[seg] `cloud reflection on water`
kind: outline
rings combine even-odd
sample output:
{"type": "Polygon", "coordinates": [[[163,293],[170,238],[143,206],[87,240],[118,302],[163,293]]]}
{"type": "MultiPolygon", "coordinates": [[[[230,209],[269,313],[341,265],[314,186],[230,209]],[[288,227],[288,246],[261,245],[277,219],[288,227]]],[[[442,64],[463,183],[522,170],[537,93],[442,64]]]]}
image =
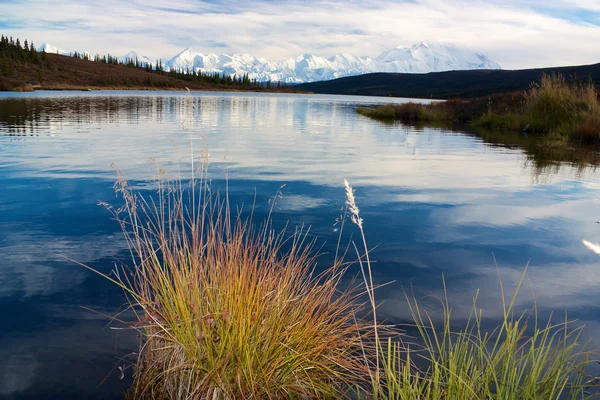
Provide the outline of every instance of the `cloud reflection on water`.
{"type": "MultiPolygon", "coordinates": [[[[0,372],[6,383],[0,393],[26,392],[41,383],[53,351],[62,351],[75,368],[91,368],[84,360],[90,351],[104,360],[86,373],[90,380],[108,367],[106,331],[86,320],[85,313],[72,308],[91,304],[115,311],[123,301],[111,285],[64,261],[65,256],[109,270],[115,261],[127,255],[116,224],[96,202],[117,202],[112,191],[114,173],[109,166],[115,162],[129,180],[142,189],[153,188],[147,181],[156,174],[148,160],[153,158],[174,176],[189,177],[189,134],[180,126],[192,112],[195,125],[192,131],[197,155],[206,141],[210,150],[215,188],[227,173],[232,203],[252,204],[257,193],[258,216],[282,184],[287,185],[275,208],[277,215],[293,224],[309,224],[330,255],[337,238],[333,225],[344,202],[343,178],[354,186],[370,246],[379,246],[373,253],[377,282],[396,281],[379,292],[383,314],[391,320],[407,319],[402,290],[413,287],[416,295],[441,295],[441,276],[445,275],[456,317],[464,318],[476,289],[481,289],[480,303],[492,318],[498,318],[498,278],[491,254],[495,254],[506,290],[514,286],[530,259],[529,277],[541,310],[565,309],[592,322],[600,319],[595,300],[599,294],[597,256],[584,247],[580,239],[598,240],[598,174],[595,169],[563,164],[540,170],[522,150],[487,144],[479,138],[445,130],[381,124],[353,113],[355,105],[390,100],[330,96],[227,94],[198,94],[192,97],[171,93],[91,93],[74,98],[67,94],[36,94],[9,100],[0,98],[0,166],[2,170],[0,200],[0,250],[3,255],[0,277],[0,305],[13,324],[4,328],[0,351],[10,363],[0,372]],[[40,321],[33,328],[20,316],[28,312],[40,321]],[[51,343],[50,354],[39,357],[44,342],[51,343]],[[69,348],[68,341],[78,343],[88,338],[83,348],[69,348]]],[[[530,291],[524,290],[518,304],[524,308],[531,305],[530,291]]]]}

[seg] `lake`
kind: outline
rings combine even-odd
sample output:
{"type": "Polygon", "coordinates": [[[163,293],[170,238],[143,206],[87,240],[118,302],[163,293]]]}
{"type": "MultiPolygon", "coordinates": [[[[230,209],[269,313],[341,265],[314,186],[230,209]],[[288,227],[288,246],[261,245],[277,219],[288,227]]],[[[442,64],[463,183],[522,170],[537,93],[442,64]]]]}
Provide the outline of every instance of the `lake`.
{"type": "MultiPolygon", "coordinates": [[[[435,296],[442,296],[444,277],[455,319],[467,318],[475,291],[480,290],[478,302],[491,325],[501,316],[499,275],[509,295],[529,263],[526,287],[516,301],[520,310],[531,309],[533,292],[541,315],[554,311],[586,323],[585,335],[593,339],[600,333],[600,258],[584,246],[581,240],[600,241],[600,174],[594,166],[560,157],[537,156],[531,147],[481,137],[466,129],[450,129],[381,123],[356,114],[356,106],[407,101],[402,99],[309,95],[155,92],[121,92],[72,92],[0,93],[0,397],[15,398],[120,398],[131,381],[131,368],[121,377],[122,358],[137,350],[137,338],[131,331],[110,329],[118,326],[99,314],[115,315],[124,307],[124,295],[114,285],[73,262],[77,260],[103,272],[128,262],[128,252],[119,227],[99,201],[119,205],[113,189],[116,165],[138,190],[152,193],[157,164],[166,169],[172,178],[190,179],[190,136],[197,157],[204,148],[210,151],[212,190],[222,190],[227,179],[231,204],[255,205],[257,220],[266,215],[279,188],[285,185],[274,204],[276,226],[309,226],[323,252],[322,263],[326,264],[336,247],[339,225],[334,225],[344,205],[344,178],[353,185],[373,257],[376,283],[392,282],[375,292],[382,304],[379,315],[391,323],[406,322],[410,316],[403,300],[406,292],[430,302],[435,319],[435,296]]],[[[355,227],[345,226],[344,241],[357,234],[355,227]]]]}

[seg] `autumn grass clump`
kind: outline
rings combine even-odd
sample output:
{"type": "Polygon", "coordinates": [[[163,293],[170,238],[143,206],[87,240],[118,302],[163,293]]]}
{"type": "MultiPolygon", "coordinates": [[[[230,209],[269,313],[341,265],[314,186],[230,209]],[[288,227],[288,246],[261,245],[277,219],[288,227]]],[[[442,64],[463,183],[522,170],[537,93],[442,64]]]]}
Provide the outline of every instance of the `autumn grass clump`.
{"type": "Polygon", "coordinates": [[[159,184],[158,196],[148,198],[132,191],[125,180],[119,179],[118,190],[124,197],[124,207],[112,210],[122,227],[132,255],[133,269],[105,277],[122,287],[137,318],[130,326],[140,331],[143,341],[134,368],[133,399],[265,399],[340,398],[348,388],[365,387],[371,373],[369,362],[373,324],[364,323],[357,314],[361,308],[358,298],[361,294],[354,285],[339,286],[346,267],[340,260],[320,273],[315,272],[316,253],[305,231],[297,230],[292,234],[274,233],[269,219],[257,228],[250,219],[230,215],[227,201],[211,194],[207,184],[195,191],[159,184]]]}

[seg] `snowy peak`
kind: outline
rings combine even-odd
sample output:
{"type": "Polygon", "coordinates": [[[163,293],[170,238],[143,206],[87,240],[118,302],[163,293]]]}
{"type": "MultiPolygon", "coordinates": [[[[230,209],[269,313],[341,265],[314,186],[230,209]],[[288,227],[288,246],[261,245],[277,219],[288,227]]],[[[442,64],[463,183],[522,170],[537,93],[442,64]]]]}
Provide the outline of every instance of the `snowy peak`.
{"type": "MultiPolygon", "coordinates": [[[[73,56],[75,52],[74,51],[70,51],[64,50],[50,44],[46,43],[45,43],[38,47],[37,52],[43,52],[51,54],[57,54],[67,56],[73,56]]],[[[77,54],[90,56],[92,55],[88,52],[80,52],[77,54]]]]}
{"type": "Polygon", "coordinates": [[[145,65],[150,64],[148,65],[153,65],[156,63],[148,57],[146,56],[140,56],[137,52],[132,50],[126,54],[118,58],[119,61],[124,62],[130,61],[134,61],[137,59],[140,64],[145,65]]]}
{"type": "Polygon", "coordinates": [[[304,54],[279,61],[269,61],[240,53],[215,55],[215,54],[204,55],[188,48],[166,62],[166,68],[186,69],[208,72],[215,72],[231,75],[248,74],[250,78],[262,81],[283,81],[289,83],[299,83],[333,79],[341,77],[376,72],[419,73],[438,72],[452,70],[493,69],[502,69],[499,65],[482,54],[452,45],[435,42],[424,41],[407,47],[401,46],[384,52],[375,58],[357,56],[346,53],[342,53],[326,58],[310,54],[304,54]]]}
{"type": "Polygon", "coordinates": [[[451,45],[432,42],[421,42],[420,44],[416,44],[409,47],[400,46],[390,51],[383,52],[376,60],[383,65],[385,72],[402,72],[419,73],[438,72],[452,70],[495,69],[501,69],[500,65],[492,61],[483,55],[451,45]]]}
{"type": "Polygon", "coordinates": [[[43,43],[37,50],[39,52],[43,52],[53,54],[57,54],[69,56],[73,55],[73,52],[64,50],[47,43],[43,43]]]}
{"type": "MultiPolygon", "coordinates": [[[[189,47],[162,64],[166,70],[173,69],[188,71],[214,72],[231,76],[248,74],[249,78],[261,81],[280,81],[288,83],[300,83],[327,80],[348,76],[379,72],[400,73],[424,73],[454,70],[501,69],[500,65],[491,60],[485,55],[452,45],[431,41],[425,41],[409,46],[400,46],[382,53],[378,57],[358,56],[347,53],[340,53],[327,58],[311,54],[304,54],[278,61],[270,61],[244,53],[222,54],[203,54],[189,47]]],[[[156,62],[131,50],[130,52],[119,58],[120,61],[135,60],[155,66],[156,62]]],[[[63,50],[49,44],[44,44],[37,50],[72,56],[72,52],[63,50]]]]}

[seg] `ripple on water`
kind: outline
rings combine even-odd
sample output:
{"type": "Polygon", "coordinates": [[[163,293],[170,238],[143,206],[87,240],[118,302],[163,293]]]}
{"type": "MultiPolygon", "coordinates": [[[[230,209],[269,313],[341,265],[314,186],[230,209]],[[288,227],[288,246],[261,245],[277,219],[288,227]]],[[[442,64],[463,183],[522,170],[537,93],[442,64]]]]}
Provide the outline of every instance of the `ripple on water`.
{"type": "MultiPolygon", "coordinates": [[[[377,294],[385,302],[380,313],[392,322],[408,319],[403,290],[411,285],[416,294],[441,294],[441,275],[445,275],[455,317],[464,317],[476,288],[482,289],[479,302],[492,318],[499,317],[498,270],[507,289],[514,286],[528,261],[530,280],[542,312],[557,308],[590,323],[589,335],[600,325],[598,257],[582,244],[582,238],[596,243],[600,236],[598,191],[600,184],[595,167],[539,158],[521,143],[499,143],[498,138],[481,137],[467,131],[380,123],[355,114],[357,105],[390,102],[389,98],[225,93],[117,92],[0,94],[0,253],[4,259],[0,266],[0,359],[0,395],[34,396],[44,394],[119,397],[127,383],[110,371],[120,357],[135,349],[135,339],[123,332],[106,330],[106,320],[80,308],[84,305],[109,314],[116,313],[124,302],[121,292],[108,283],[63,259],[68,256],[106,272],[128,255],[118,227],[97,201],[117,202],[113,192],[113,162],[141,190],[153,191],[149,182],[156,173],[150,159],[167,168],[173,176],[190,177],[190,139],[197,157],[205,146],[209,149],[214,190],[224,187],[223,178],[228,175],[231,203],[251,205],[255,200],[258,219],[269,210],[269,200],[282,184],[286,185],[275,207],[278,224],[310,224],[325,252],[333,253],[338,233],[333,225],[344,202],[343,179],[348,179],[355,188],[369,243],[374,246],[375,278],[379,283],[394,281],[377,294]]],[[[531,304],[526,290],[517,301],[522,308],[531,304]]]]}

